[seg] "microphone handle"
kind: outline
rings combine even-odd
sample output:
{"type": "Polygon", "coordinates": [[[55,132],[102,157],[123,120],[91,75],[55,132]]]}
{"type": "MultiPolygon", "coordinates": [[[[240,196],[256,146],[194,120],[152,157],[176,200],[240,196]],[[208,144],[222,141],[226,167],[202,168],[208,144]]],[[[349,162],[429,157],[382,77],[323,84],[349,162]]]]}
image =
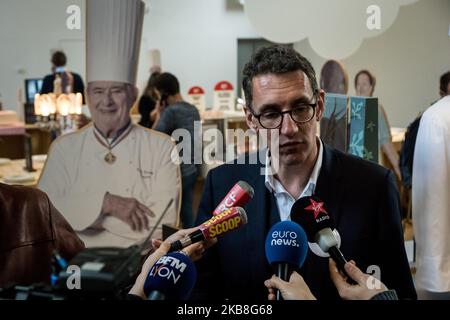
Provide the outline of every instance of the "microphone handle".
{"type": "Polygon", "coordinates": [[[194,243],[199,242],[205,240],[205,237],[203,233],[200,229],[198,229],[192,233],[188,235],[184,238],[180,240],[178,240],[172,243],[170,247],[169,252],[179,251],[188,246],[194,243]]]}
{"type": "Polygon", "coordinates": [[[166,300],[166,295],[159,291],[154,290],[150,292],[148,296],[148,300],[155,300],[153,301],[160,300],[166,300]]]}
{"type": "Polygon", "coordinates": [[[340,250],[337,246],[332,246],[328,251],[329,254],[336,264],[339,270],[344,273],[347,277],[347,283],[352,284],[356,284],[356,283],[346,272],[344,266],[347,262],[347,261],[344,256],[340,250]]]}
{"type": "MultiPolygon", "coordinates": [[[[291,268],[290,268],[289,264],[285,263],[278,263],[276,266],[276,276],[284,281],[289,281],[290,276],[292,272],[291,268]]],[[[279,290],[276,290],[276,300],[280,301],[283,300],[284,300],[279,290]]]]}

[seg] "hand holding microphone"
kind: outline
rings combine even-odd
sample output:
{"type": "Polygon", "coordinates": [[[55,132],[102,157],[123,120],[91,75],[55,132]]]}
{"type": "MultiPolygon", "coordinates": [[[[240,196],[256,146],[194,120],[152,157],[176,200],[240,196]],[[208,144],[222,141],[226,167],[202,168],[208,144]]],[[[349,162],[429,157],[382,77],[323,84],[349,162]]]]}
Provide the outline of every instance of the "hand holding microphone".
{"type": "Polygon", "coordinates": [[[294,271],[291,275],[288,282],[281,279],[274,275],[273,275],[271,279],[265,281],[264,284],[269,290],[269,294],[268,299],[271,300],[277,299],[275,293],[278,289],[284,300],[316,300],[316,299],[305,282],[301,275],[294,271]]]}
{"type": "MultiPolygon", "coordinates": [[[[166,239],[164,242],[158,243],[158,248],[147,258],[142,267],[141,272],[137,278],[132,288],[129,293],[140,297],[145,300],[147,297],[144,292],[144,285],[146,281],[148,275],[150,271],[155,264],[160,258],[164,256],[169,252],[171,243],[175,241],[183,238],[194,231],[198,228],[192,228],[190,229],[184,229],[180,230],[166,239]]],[[[216,239],[212,239],[205,241],[201,241],[184,248],[183,251],[185,255],[190,257],[191,260],[195,261],[200,259],[204,250],[216,243],[216,239]]]]}
{"type": "Polygon", "coordinates": [[[247,224],[247,216],[245,210],[239,207],[233,207],[223,211],[219,214],[214,216],[199,226],[192,232],[188,234],[183,238],[172,243],[169,252],[182,250],[184,248],[194,243],[202,241],[207,241],[237,229],[247,224]]]}
{"type": "MultiPolygon", "coordinates": [[[[306,258],[308,250],[307,237],[304,230],[296,223],[291,221],[284,221],[276,224],[271,228],[267,236],[265,246],[266,257],[269,263],[274,267],[276,276],[282,280],[287,281],[291,278],[291,274],[297,269],[300,269],[306,258]]],[[[277,294],[277,300],[281,300],[281,294],[278,290],[277,294]]]]}

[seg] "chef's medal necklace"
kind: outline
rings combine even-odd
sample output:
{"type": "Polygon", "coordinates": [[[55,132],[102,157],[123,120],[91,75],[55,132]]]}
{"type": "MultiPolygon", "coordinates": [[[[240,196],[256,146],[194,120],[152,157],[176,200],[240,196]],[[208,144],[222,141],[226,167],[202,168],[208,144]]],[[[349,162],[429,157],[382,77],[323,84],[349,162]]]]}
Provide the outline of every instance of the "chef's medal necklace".
{"type": "Polygon", "coordinates": [[[111,142],[106,138],[95,128],[94,131],[94,135],[100,144],[107,148],[108,149],[108,153],[106,154],[104,158],[105,162],[111,165],[114,164],[117,159],[117,157],[113,154],[112,149],[120,143],[130,132],[132,128],[132,126],[130,125],[118,136],[111,141],[111,142]]]}

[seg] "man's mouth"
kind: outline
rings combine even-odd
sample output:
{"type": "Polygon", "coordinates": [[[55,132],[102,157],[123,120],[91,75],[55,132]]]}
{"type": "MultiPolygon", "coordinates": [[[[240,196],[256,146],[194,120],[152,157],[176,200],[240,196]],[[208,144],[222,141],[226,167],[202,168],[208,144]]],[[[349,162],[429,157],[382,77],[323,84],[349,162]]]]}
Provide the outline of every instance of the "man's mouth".
{"type": "Polygon", "coordinates": [[[303,143],[304,142],[296,141],[289,141],[291,142],[287,142],[280,145],[280,148],[288,148],[297,147],[303,143]]]}
{"type": "Polygon", "coordinates": [[[106,109],[98,109],[98,111],[104,114],[112,113],[116,113],[118,109],[114,108],[110,108],[106,109]]]}

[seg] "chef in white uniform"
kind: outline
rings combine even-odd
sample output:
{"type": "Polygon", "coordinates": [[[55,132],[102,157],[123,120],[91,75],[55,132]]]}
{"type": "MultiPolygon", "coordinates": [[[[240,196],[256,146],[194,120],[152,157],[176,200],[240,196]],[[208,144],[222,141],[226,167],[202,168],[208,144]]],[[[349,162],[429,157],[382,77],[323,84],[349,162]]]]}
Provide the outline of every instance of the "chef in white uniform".
{"type": "MultiPolygon", "coordinates": [[[[167,206],[172,202],[161,223],[177,225],[180,206],[181,182],[176,147],[169,136],[132,124],[129,112],[137,97],[136,78],[144,12],[144,3],[140,0],[89,0],[87,4],[87,54],[88,104],[94,123],[77,132],[60,137],[52,144],[47,161],[38,184],[40,189],[46,192],[57,209],[63,214],[87,247],[111,246],[126,247],[143,241],[167,206]]],[[[161,226],[153,236],[157,238],[161,236],[161,226]]]]}
{"type": "Polygon", "coordinates": [[[414,156],[412,188],[412,199],[413,203],[412,212],[415,238],[416,242],[416,272],[415,281],[419,298],[432,299],[450,299],[450,95],[442,99],[429,108],[423,115],[420,124],[417,137],[414,156]]]}

